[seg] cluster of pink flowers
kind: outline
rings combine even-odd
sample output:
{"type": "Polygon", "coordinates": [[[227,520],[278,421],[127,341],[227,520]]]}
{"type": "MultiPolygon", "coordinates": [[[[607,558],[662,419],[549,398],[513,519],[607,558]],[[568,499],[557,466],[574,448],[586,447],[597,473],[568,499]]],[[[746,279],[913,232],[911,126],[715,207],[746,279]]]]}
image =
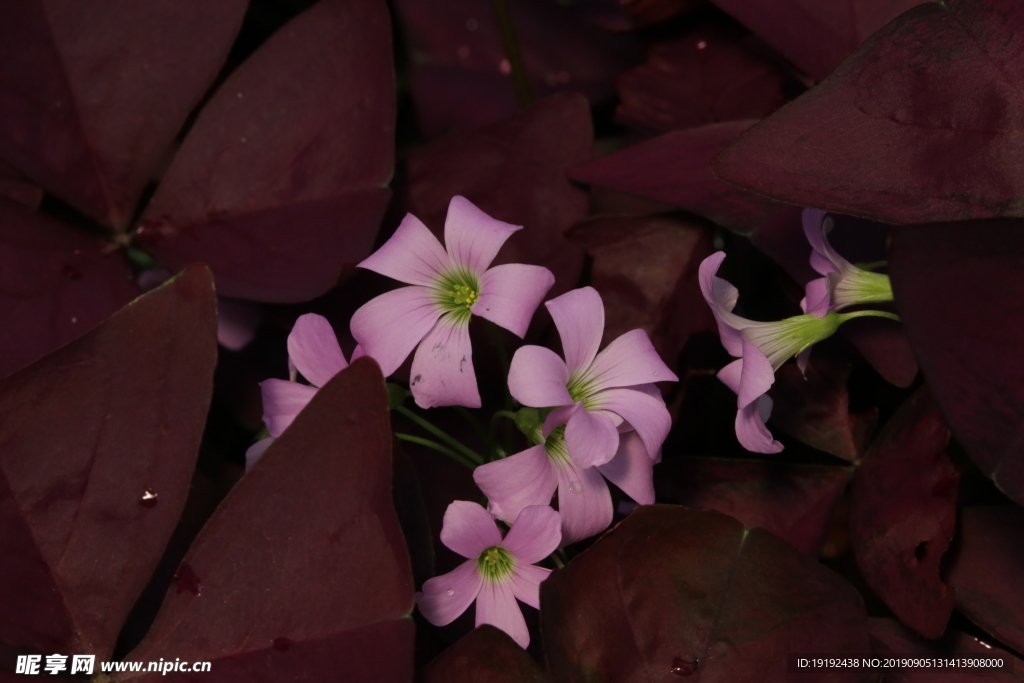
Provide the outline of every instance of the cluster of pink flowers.
{"type": "MultiPolygon", "coordinates": [[[[525,407],[539,409],[544,423],[529,436],[534,445],[521,452],[478,466],[472,476],[489,501],[487,509],[466,501],[453,501],[446,514],[440,540],[468,560],[450,573],[427,581],[417,599],[424,618],[439,626],[449,623],[477,601],[477,624],[492,623],[525,647],[530,637],[516,600],[539,607],[539,586],[550,570],[535,565],[560,547],[602,532],[612,523],[613,505],[606,478],[641,505],[654,503],[653,470],[672,422],[655,382],[677,380],[642,329],[625,333],[600,350],[604,327],[604,306],[597,291],[586,286],[545,302],[561,337],[564,359],[540,345],[519,347],[512,360],[508,380],[509,393],[525,407]],[[496,519],[511,527],[503,539],[496,519]],[[551,505],[557,490],[557,512],[551,505]]],[[[358,345],[352,357],[369,356],[390,376],[413,353],[409,387],[418,407],[481,407],[468,328],[472,315],[483,317],[522,338],[555,277],[544,267],[519,264],[490,266],[506,239],[522,228],[493,219],[464,198],[454,196],[448,209],[443,246],[423,223],[408,214],[392,237],[360,266],[407,284],[367,302],[353,314],[349,328],[358,345]]],[[[348,366],[332,327],[321,315],[301,315],[288,338],[290,379],[263,381],[264,421],[270,436],[250,447],[246,463],[250,468],[327,381],[348,366]]]]}

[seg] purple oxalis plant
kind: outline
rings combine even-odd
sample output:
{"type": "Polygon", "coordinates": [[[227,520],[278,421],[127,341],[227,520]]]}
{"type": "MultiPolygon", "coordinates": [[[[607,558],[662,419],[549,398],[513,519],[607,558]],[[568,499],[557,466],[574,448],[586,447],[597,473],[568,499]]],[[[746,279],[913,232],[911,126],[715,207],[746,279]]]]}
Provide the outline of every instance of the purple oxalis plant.
{"type": "MultiPolygon", "coordinates": [[[[997,657],[1024,667],[1020,602],[1024,340],[1019,144],[1024,13],[1018,0],[817,3],[801,0],[624,3],[463,0],[449,4],[368,0],[92,3],[33,0],[0,10],[0,680],[20,680],[18,657],[93,654],[101,661],[211,661],[210,673],[109,672],[116,681],[463,681],[791,680],[791,653],[997,657]],[[239,299],[263,321],[242,351],[218,350],[217,331],[239,299]],[[143,294],[137,276],[157,271],[171,278],[143,294]],[[406,285],[385,292],[380,274],[406,285]]],[[[885,680],[960,680],[958,672],[902,671],[885,680]]],[[[878,681],[876,670],[831,671],[835,681],[878,681]]],[[[987,681],[1017,680],[1013,671],[987,671],[987,681]]]]}

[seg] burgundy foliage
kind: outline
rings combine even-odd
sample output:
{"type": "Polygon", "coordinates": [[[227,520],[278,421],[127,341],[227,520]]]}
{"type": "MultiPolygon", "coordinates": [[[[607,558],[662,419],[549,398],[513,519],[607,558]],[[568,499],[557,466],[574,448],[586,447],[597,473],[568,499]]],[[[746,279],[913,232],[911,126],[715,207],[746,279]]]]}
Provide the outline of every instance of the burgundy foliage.
{"type": "MultiPolygon", "coordinates": [[[[746,530],[740,522],[717,513],[694,511],[672,506],[641,507],[563,570],[555,573],[541,586],[541,617],[547,657],[553,676],[560,681],[671,681],[696,672],[705,680],[783,680],[787,653],[801,651],[848,653],[868,651],[868,638],[863,604],[853,588],[813,560],[761,529],[746,530]]],[[[836,672],[828,681],[868,681],[874,674],[855,671],[836,672]]]]}
{"type": "Polygon", "coordinates": [[[29,650],[90,653],[108,659],[123,621],[146,584],[183,509],[210,399],[216,352],[215,302],[209,270],[197,266],[123,309],[92,332],[0,383],[0,537],[5,552],[0,581],[0,640],[29,650]]]}
{"type": "Polygon", "coordinates": [[[1020,238],[1021,222],[1011,220],[900,228],[894,235],[891,254],[892,281],[897,305],[925,376],[956,435],[978,465],[1010,498],[1024,503],[1024,437],[1020,427],[1024,422],[1024,281],[1020,274],[1024,245],[1020,238]]]}
{"type": "Polygon", "coordinates": [[[953,537],[956,524],[956,501],[959,472],[944,452],[950,434],[949,427],[927,389],[921,389],[912,396],[893,417],[865,456],[857,472],[852,489],[850,535],[857,563],[868,584],[883,599],[902,622],[927,638],[935,639],[942,635],[953,607],[954,590],[943,582],[939,575],[941,560],[953,537]]]}
{"type": "Polygon", "coordinates": [[[1024,15],[1014,0],[969,0],[945,4],[927,3],[909,11],[870,38],[827,79],[728,146],[714,162],[715,173],[723,179],[777,199],[894,223],[914,223],[1021,215],[1022,183],[1020,137],[1022,110],[1018,94],[1024,83],[1024,62],[1019,58],[1024,15]]]}
{"type": "Polygon", "coordinates": [[[1024,649],[1024,586],[1020,570],[1024,557],[1024,512],[1017,506],[966,507],[962,512],[959,545],[949,571],[949,582],[956,589],[956,607],[973,621],[1018,652],[1024,649]]]}
{"type": "Polygon", "coordinates": [[[638,144],[571,169],[571,177],[581,182],[614,189],[673,205],[701,215],[729,228],[748,233],[774,221],[799,221],[799,209],[766,199],[721,181],[710,171],[709,162],[722,148],[754,123],[751,119],[706,125],[669,133],[638,144]]]}
{"type": "Polygon", "coordinates": [[[817,555],[834,510],[852,475],[852,470],[847,467],[820,465],[795,465],[752,460],[689,457],[664,463],[660,469],[672,479],[663,481],[661,495],[665,498],[694,509],[715,511],[734,517],[748,528],[761,527],[808,554],[817,555]]]}
{"type": "Polygon", "coordinates": [[[714,320],[696,284],[697,270],[701,261],[712,253],[711,235],[706,225],[678,216],[633,217],[597,217],[576,225],[568,234],[570,241],[583,246],[592,258],[591,285],[600,292],[606,308],[604,339],[606,343],[633,329],[641,328],[647,331],[659,354],[672,367],[691,333],[715,329],[714,320]]]}
{"type": "Polygon", "coordinates": [[[848,461],[856,461],[865,448],[877,421],[877,410],[873,409],[857,414],[851,414],[848,409],[847,381],[850,373],[849,367],[840,367],[826,361],[812,357],[804,375],[796,364],[784,365],[776,374],[776,381],[769,393],[774,402],[771,423],[804,443],[848,461]]]}
{"type": "Polygon", "coordinates": [[[505,633],[489,625],[483,625],[466,635],[421,671],[417,680],[421,683],[545,683],[549,679],[523,649],[505,633]]]}
{"type": "Polygon", "coordinates": [[[417,149],[409,159],[409,211],[425,222],[439,237],[443,235],[444,218],[452,195],[464,196],[488,214],[504,222],[526,226],[507,241],[495,263],[530,263],[545,266],[555,274],[556,283],[548,299],[575,287],[584,263],[582,249],[566,240],[564,233],[587,214],[587,194],[566,178],[566,169],[590,157],[593,133],[586,101],[577,94],[560,94],[543,100],[515,116],[499,123],[472,131],[456,134],[417,149]]]}

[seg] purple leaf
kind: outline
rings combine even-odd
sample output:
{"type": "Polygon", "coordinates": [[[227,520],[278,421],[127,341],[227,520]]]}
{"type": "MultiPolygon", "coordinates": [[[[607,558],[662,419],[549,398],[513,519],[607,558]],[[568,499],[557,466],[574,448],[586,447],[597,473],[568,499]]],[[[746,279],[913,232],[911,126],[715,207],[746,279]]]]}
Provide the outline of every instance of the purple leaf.
{"type": "Polygon", "coordinates": [[[755,2],[744,0],[712,0],[716,5],[732,15],[772,45],[814,79],[819,80],[826,76],[866,38],[905,11],[918,4],[922,0],[845,0],[834,2],[819,2],[815,0],[762,0],[755,2]]]}
{"type": "Polygon", "coordinates": [[[743,135],[716,158],[713,170],[724,180],[780,200],[899,224],[1022,215],[1020,195],[1024,194],[1024,159],[1017,148],[1024,113],[1018,93],[1024,88],[1024,64],[1021,41],[1015,38],[1024,27],[1024,14],[1012,0],[980,0],[976,2],[928,3],[914,8],[871,37],[829,78],[743,135]]]}
{"type": "Polygon", "coordinates": [[[866,581],[902,622],[927,638],[937,638],[942,635],[953,608],[954,591],[939,578],[940,562],[953,537],[956,524],[956,505],[959,471],[944,452],[950,433],[948,425],[925,387],[909,398],[890,420],[864,457],[853,483],[850,514],[850,536],[857,563],[866,581]]]}
{"type": "Polygon", "coordinates": [[[0,383],[0,532],[5,560],[0,571],[0,641],[46,652],[97,654],[97,659],[108,659],[124,619],[148,581],[184,506],[211,395],[216,349],[215,300],[210,272],[198,265],[118,312],[95,330],[0,383]]]}
{"type": "Polygon", "coordinates": [[[504,632],[490,625],[485,624],[473,630],[447,649],[419,673],[417,680],[422,683],[545,683],[548,679],[528,654],[504,632]]]}
{"type": "MultiPolygon", "coordinates": [[[[391,439],[386,392],[380,370],[371,359],[359,359],[321,388],[288,429],[238,483],[205,526],[179,568],[176,581],[144,642],[126,658],[130,660],[186,659],[210,661],[220,680],[267,682],[327,680],[341,671],[351,680],[380,681],[408,680],[412,674],[413,624],[407,616],[413,607],[413,588],[405,545],[391,499],[391,439]]],[[[131,680],[191,680],[185,675],[161,677],[155,674],[131,680]]]]}
{"type": "Polygon", "coordinates": [[[620,77],[617,84],[621,99],[616,118],[623,123],[656,133],[739,119],[758,119],[768,115],[784,103],[782,84],[785,74],[780,68],[755,53],[757,41],[741,29],[728,23],[705,22],[668,41],[655,43],[649,50],[647,62],[620,77]]]}
{"type": "Polygon", "coordinates": [[[1024,511],[1015,506],[964,508],[961,514],[961,525],[957,551],[949,570],[949,583],[956,589],[956,606],[963,614],[997,638],[1018,651],[1024,649],[1024,583],[1020,569],[1024,560],[1024,511]]]}
{"type": "Polygon", "coordinates": [[[1024,435],[1019,426],[1024,423],[1024,280],[1020,276],[1020,265],[1024,259],[1024,243],[1021,239],[1022,221],[1004,220],[997,221],[906,227],[894,230],[890,267],[897,308],[931,390],[957,436],[979,468],[1013,499],[1024,504],[1024,435]]]}
{"type": "Polygon", "coordinates": [[[569,174],[574,180],[633,194],[682,208],[708,218],[726,227],[742,232],[750,232],[774,221],[795,221],[799,224],[800,209],[772,201],[723,182],[712,174],[709,164],[711,159],[726,145],[755,122],[750,120],[712,124],[666,134],[572,168],[569,174]]]}
{"type": "Polygon", "coordinates": [[[690,335],[702,331],[716,331],[714,319],[701,294],[696,280],[698,264],[712,252],[712,235],[705,225],[679,217],[629,217],[597,217],[578,224],[568,232],[569,240],[582,246],[592,258],[591,283],[601,295],[605,306],[605,322],[604,339],[608,342],[633,329],[641,328],[647,331],[660,356],[672,367],[690,335]]]}
{"type": "MultiPolygon", "coordinates": [[[[787,654],[797,651],[840,653],[867,652],[868,642],[864,607],[856,591],[840,577],[762,529],[745,530],[739,522],[723,515],[666,506],[643,506],[563,569],[555,571],[541,586],[541,621],[547,659],[554,678],[560,681],[668,681],[697,672],[701,680],[786,680],[787,654]]],[[[874,681],[874,672],[842,671],[829,681],[874,681]]]]}
{"type": "Polygon", "coordinates": [[[908,656],[925,658],[944,657],[951,655],[967,655],[1008,659],[1013,672],[973,671],[960,667],[944,669],[908,667],[886,670],[884,683],[959,683],[982,680],[978,674],[982,674],[987,683],[1012,683],[1024,680],[1021,673],[1024,662],[1006,652],[975,637],[959,631],[948,630],[940,643],[926,640],[906,629],[895,620],[873,618],[868,620],[873,653],[881,657],[899,657],[908,656]]]}
{"type": "Polygon", "coordinates": [[[143,3],[115,0],[82,3],[71,0],[33,0],[7,5],[0,26],[0,157],[28,175],[35,182],[106,225],[123,231],[134,214],[140,193],[156,171],[174,137],[219,71],[240,25],[247,3],[243,0],[210,3],[203,0],[157,0],[143,3]]]}
{"type": "Polygon", "coordinates": [[[864,450],[877,422],[878,412],[876,408],[857,414],[849,414],[847,383],[850,372],[849,366],[839,366],[811,356],[806,375],[802,374],[796,364],[785,365],[776,372],[776,381],[769,393],[774,402],[771,418],[772,423],[803,443],[848,461],[855,461],[864,450]]]}
{"type": "Polygon", "coordinates": [[[414,150],[409,158],[409,211],[422,220],[440,236],[449,202],[454,195],[464,196],[489,215],[499,220],[525,227],[506,242],[494,263],[524,263],[545,266],[556,275],[556,284],[549,294],[551,298],[572,288],[578,280],[583,264],[583,251],[565,238],[564,232],[587,215],[587,194],[566,178],[566,169],[589,157],[593,136],[587,102],[577,94],[561,94],[547,98],[509,119],[474,131],[455,134],[414,150]]]}
{"type": "Polygon", "coordinates": [[[324,0],[281,29],[223,84],[200,115],[145,212],[139,232],[140,242],[164,263],[176,267],[199,260],[211,265],[221,295],[274,302],[311,300],[333,286],[346,265],[352,266],[370,253],[390,192],[385,188],[393,169],[395,104],[389,17],[383,0],[324,0]]]}
{"type": "Polygon", "coordinates": [[[673,484],[659,482],[660,494],[687,507],[718,512],[734,517],[748,528],[762,527],[808,554],[817,555],[834,510],[852,475],[852,469],[845,467],[787,464],[767,461],[686,457],[663,462],[658,471],[670,475],[673,484]]]}
{"type": "Polygon", "coordinates": [[[42,189],[26,180],[19,172],[0,161],[0,196],[7,198],[34,210],[38,209],[44,194],[42,189]]]}
{"type": "Polygon", "coordinates": [[[83,334],[140,293],[121,252],[109,241],[53,220],[0,197],[0,320],[8,321],[0,335],[0,377],[24,366],[83,334]]]}

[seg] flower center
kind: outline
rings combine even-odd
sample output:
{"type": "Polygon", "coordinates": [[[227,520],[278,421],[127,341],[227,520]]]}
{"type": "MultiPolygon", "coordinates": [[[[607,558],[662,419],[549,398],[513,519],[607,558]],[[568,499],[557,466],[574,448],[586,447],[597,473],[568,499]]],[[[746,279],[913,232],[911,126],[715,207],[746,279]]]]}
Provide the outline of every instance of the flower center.
{"type": "Polygon", "coordinates": [[[594,378],[588,376],[585,372],[577,371],[572,374],[568,379],[566,387],[574,403],[582,401],[587,409],[591,407],[588,403],[587,399],[594,391],[596,382],[594,378]]]}
{"type": "Polygon", "coordinates": [[[471,272],[464,269],[444,273],[434,285],[433,290],[435,300],[440,308],[455,315],[460,318],[468,318],[471,314],[470,310],[478,299],[480,288],[478,278],[471,272]]]}
{"type": "Polygon", "coordinates": [[[553,430],[546,439],[544,445],[545,451],[551,461],[557,464],[568,463],[570,459],[564,437],[565,429],[565,425],[561,425],[553,430]]]}
{"type": "Polygon", "coordinates": [[[515,558],[507,550],[500,546],[492,546],[483,551],[478,558],[477,563],[478,571],[482,578],[494,582],[503,581],[510,576],[516,564],[515,558]]]}

